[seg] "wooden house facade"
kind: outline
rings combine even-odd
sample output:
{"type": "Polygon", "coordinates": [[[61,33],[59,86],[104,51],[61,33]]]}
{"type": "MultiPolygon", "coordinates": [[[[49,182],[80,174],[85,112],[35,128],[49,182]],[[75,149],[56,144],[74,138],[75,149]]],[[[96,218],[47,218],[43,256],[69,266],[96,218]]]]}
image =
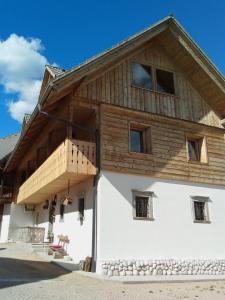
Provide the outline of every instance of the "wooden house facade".
{"type": "Polygon", "coordinates": [[[225,240],[224,235],[225,221],[225,181],[224,177],[225,163],[224,117],[225,113],[225,83],[224,78],[174,18],[169,17],[150,28],[77,67],[68,71],[50,66],[46,68],[38,103],[15,148],[5,168],[5,173],[14,176],[13,185],[14,191],[12,200],[19,205],[34,207],[34,226],[45,228],[45,239],[56,238],[58,234],[65,234],[70,238],[69,253],[77,263],[87,256],[92,256],[93,270],[108,276],[141,275],[186,275],[225,274],[225,240]],[[200,268],[207,260],[210,267],[200,268]]]}

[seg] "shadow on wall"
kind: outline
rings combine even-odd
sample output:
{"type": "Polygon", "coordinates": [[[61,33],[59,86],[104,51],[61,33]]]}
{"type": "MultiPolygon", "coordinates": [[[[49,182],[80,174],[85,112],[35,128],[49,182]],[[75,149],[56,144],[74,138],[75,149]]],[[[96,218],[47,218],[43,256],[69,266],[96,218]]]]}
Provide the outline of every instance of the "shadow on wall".
{"type": "Polygon", "coordinates": [[[0,257],[0,289],[19,285],[28,283],[37,282],[44,280],[54,279],[69,273],[71,272],[57,266],[50,262],[37,261],[29,260],[23,260],[11,258],[0,257]]]}
{"type": "MultiPolygon", "coordinates": [[[[154,188],[151,188],[155,185],[154,184],[158,182],[167,183],[171,185],[175,185],[179,184],[183,186],[195,186],[201,188],[210,188],[210,185],[207,185],[190,182],[190,184],[182,181],[176,181],[164,180],[157,178],[153,178],[149,176],[145,181],[141,181],[141,185],[137,179],[135,184],[134,184],[132,179],[128,178],[130,177],[125,175],[127,174],[122,174],[128,181],[128,183],[129,189],[126,184],[121,185],[121,177],[119,176],[113,176],[110,174],[106,172],[104,172],[104,176],[115,190],[118,193],[129,203],[131,207],[133,206],[132,201],[132,189],[136,190],[145,191],[150,191],[154,192],[154,188]],[[132,182],[132,184],[129,183],[132,182]]],[[[217,191],[218,190],[224,190],[225,192],[225,188],[221,186],[216,186],[217,191]]],[[[145,175],[137,175],[131,174],[135,177],[142,177],[145,175]]],[[[157,199],[158,195],[154,193],[154,197],[157,199]]],[[[214,189],[216,187],[212,185],[211,185],[214,189]]]]}

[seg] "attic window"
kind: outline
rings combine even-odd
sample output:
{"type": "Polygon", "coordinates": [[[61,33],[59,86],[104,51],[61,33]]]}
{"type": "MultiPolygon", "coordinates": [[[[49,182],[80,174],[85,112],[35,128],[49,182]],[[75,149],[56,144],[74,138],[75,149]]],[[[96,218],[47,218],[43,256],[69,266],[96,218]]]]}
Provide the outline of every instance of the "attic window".
{"type": "Polygon", "coordinates": [[[156,77],[157,91],[160,92],[172,94],[175,94],[174,82],[173,73],[164,70],[156,69],[156,77]]]}
{"type": "Polygon", "coordinates": [[[152,89],[153,85],[152,80],[152,73],[151,68],[152,67],[137,63],[132,63],[132,84],[135,86],[148,89],[152,89]]]}

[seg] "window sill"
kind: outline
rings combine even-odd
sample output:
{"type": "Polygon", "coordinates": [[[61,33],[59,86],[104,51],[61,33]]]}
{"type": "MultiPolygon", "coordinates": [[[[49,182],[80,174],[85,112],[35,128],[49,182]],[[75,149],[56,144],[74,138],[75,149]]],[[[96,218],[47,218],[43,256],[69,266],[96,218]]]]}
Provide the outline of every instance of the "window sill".
{"type": "Polygon", "coordinates": [[[202,165],[209,165],[209,162],[204,162],[191,160],[187,160],[187,162],[191,164],[202,165]]]}
{"type": "Polygon", "coordinates": [[[174,97],[175,98],[181,98],[177,95],[164,92],[160,92],[155,90],[142,87],[134,85],[133,83],[131,86],[133,88],[135,88],[143,90],[154,93],[161,95],[174,97]]]}
{"type": "Polygon", "coordinates": [[[143,217],[133,217],[134,220],[139,220],[150,221],[154,221],[155,219],[151,217],[147,218],[143,217]]]}
{"type": "Polygon", "coordinates": [[[194,220],[194,223],[209,224],[212,222],[210,221],[206,221],[194,220]]]}
{"type": "Polygon", "coordinates": [[[138,152],[134,152],[130,151],[127,153],[132,157],[136,157],[140,158],[140,156],[148,158],[147,157],[153,156],[153,153],[138,152]]]}

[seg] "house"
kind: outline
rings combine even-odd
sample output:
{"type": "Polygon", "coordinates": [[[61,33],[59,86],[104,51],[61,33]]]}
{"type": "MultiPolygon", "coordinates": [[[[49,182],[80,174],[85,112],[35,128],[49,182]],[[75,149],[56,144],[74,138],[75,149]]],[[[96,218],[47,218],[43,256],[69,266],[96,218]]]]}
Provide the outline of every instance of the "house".
{"type": "Polygon", "coordinates": [[[173,17],[168,17],[158,23],[101,54],[68,71],[52,66],[46,66],[38,103],[22,133],[17,144],[4,169],[5,174],[14,175],[12,200],[19,206],[34,207],[34,226],[45,229],[45,240],[57,241],[57,235],[62,234],[69,236],[68,254],[78,263],[87,256],[92,256],[93,270],[106,275],[185,274],[225,274],[225,181],[224,177],[225,163],[224,117],[225,113],[225,81],[223,76],[173,17]]]}

